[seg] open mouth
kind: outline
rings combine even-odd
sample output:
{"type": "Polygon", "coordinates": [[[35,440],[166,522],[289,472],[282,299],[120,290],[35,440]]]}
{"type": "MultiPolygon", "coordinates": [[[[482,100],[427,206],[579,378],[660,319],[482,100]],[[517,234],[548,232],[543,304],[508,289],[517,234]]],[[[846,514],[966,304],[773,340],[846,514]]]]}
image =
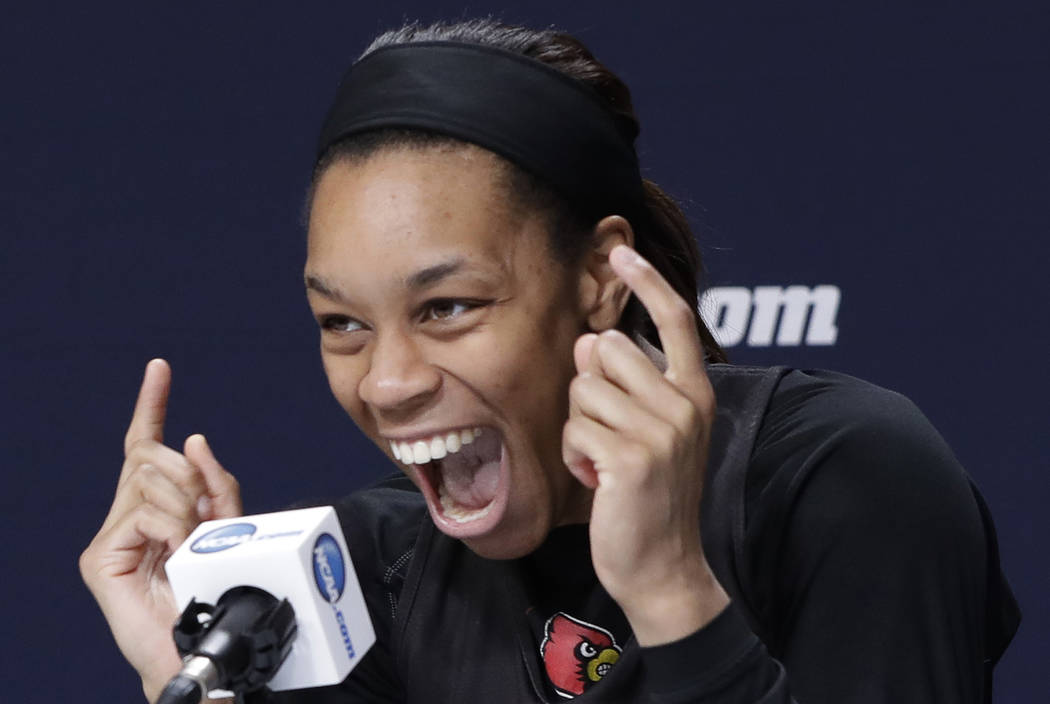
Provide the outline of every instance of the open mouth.
{"type": "Polygon", "coordinates": [[[391,448],[396,458],[406,465],[415,467],[422,479],[422,487],[433,515],[447,534],[472,534],[485,531],[499,519],[492,511],[503,506],[501,487],[503,483],[505,452],[501,436],[493,427],[477,427],[447,432],[410,442],[391,442],[391,448]]]}

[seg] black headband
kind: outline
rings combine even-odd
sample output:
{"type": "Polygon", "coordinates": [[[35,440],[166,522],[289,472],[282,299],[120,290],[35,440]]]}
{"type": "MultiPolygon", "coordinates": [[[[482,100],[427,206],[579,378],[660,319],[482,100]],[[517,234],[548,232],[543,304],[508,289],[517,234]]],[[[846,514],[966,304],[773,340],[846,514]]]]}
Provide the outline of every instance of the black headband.
{"type": "Polygon", "coordinates": [[[406,128],[435,132],[473,143],[504,157],[542,179],[567,198],[594,215],[620,214],[630,217],[640,212],[644,192],[633,142],[639,130],[636,121],[610,113],[593,90],[540,61],[500,49],[456,42],[420,42],[380,48],[354,64],[344,76],[322,129],[318,146],[318,159],[338,140],[353,134],[383,128],[406,128]]]}

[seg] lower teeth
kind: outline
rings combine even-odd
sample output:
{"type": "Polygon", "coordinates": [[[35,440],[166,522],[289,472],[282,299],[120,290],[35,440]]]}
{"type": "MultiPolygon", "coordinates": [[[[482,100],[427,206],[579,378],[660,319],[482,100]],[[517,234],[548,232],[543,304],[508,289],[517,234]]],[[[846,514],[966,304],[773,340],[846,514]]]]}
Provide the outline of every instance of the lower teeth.
{"type": "Polygon", "coordinates": [[[458,523],[466,523],[475,521],[487,515],[492,507],[492,502],[480,509],[464,509],[458,506],[454,501],[447,493],[443,480],[438,487],[439,499],[445,516],[450,519],[458,523]]]}

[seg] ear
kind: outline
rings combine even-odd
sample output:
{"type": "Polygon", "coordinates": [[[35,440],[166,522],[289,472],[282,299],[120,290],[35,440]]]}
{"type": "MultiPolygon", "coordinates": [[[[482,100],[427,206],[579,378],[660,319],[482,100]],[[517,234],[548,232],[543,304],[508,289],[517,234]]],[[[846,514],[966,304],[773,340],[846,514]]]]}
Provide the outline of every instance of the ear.
{"type": "Polygon", "coordinates": [[[605,217],[596,224],[592,232],[591,248],[585,253],[580,272],[580,309],[584,314],[589,331],[599,332],[613,328],[617,325],[630,295],[630,290],[626,284],[613,270],[608,261],[608,253],[619,243],[634,247],[634,235],[632,227],[624,217],[614,215],[605,217]]]}

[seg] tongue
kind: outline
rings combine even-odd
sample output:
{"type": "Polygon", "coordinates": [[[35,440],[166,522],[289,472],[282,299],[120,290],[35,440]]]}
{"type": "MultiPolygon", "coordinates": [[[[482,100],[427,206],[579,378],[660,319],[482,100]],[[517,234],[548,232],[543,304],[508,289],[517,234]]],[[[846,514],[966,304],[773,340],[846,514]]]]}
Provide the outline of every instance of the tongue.
{"type": "Polygon", "coordinates": [[[485,507],[495,498],[500,478],[501,443],[497,433],[489,430],[475,440],[473,445],[463,447],[459,452],[447,456],[441,460],[441,480],[446,494],[458,506],[468,510],[477,510],[485,507]]]}

